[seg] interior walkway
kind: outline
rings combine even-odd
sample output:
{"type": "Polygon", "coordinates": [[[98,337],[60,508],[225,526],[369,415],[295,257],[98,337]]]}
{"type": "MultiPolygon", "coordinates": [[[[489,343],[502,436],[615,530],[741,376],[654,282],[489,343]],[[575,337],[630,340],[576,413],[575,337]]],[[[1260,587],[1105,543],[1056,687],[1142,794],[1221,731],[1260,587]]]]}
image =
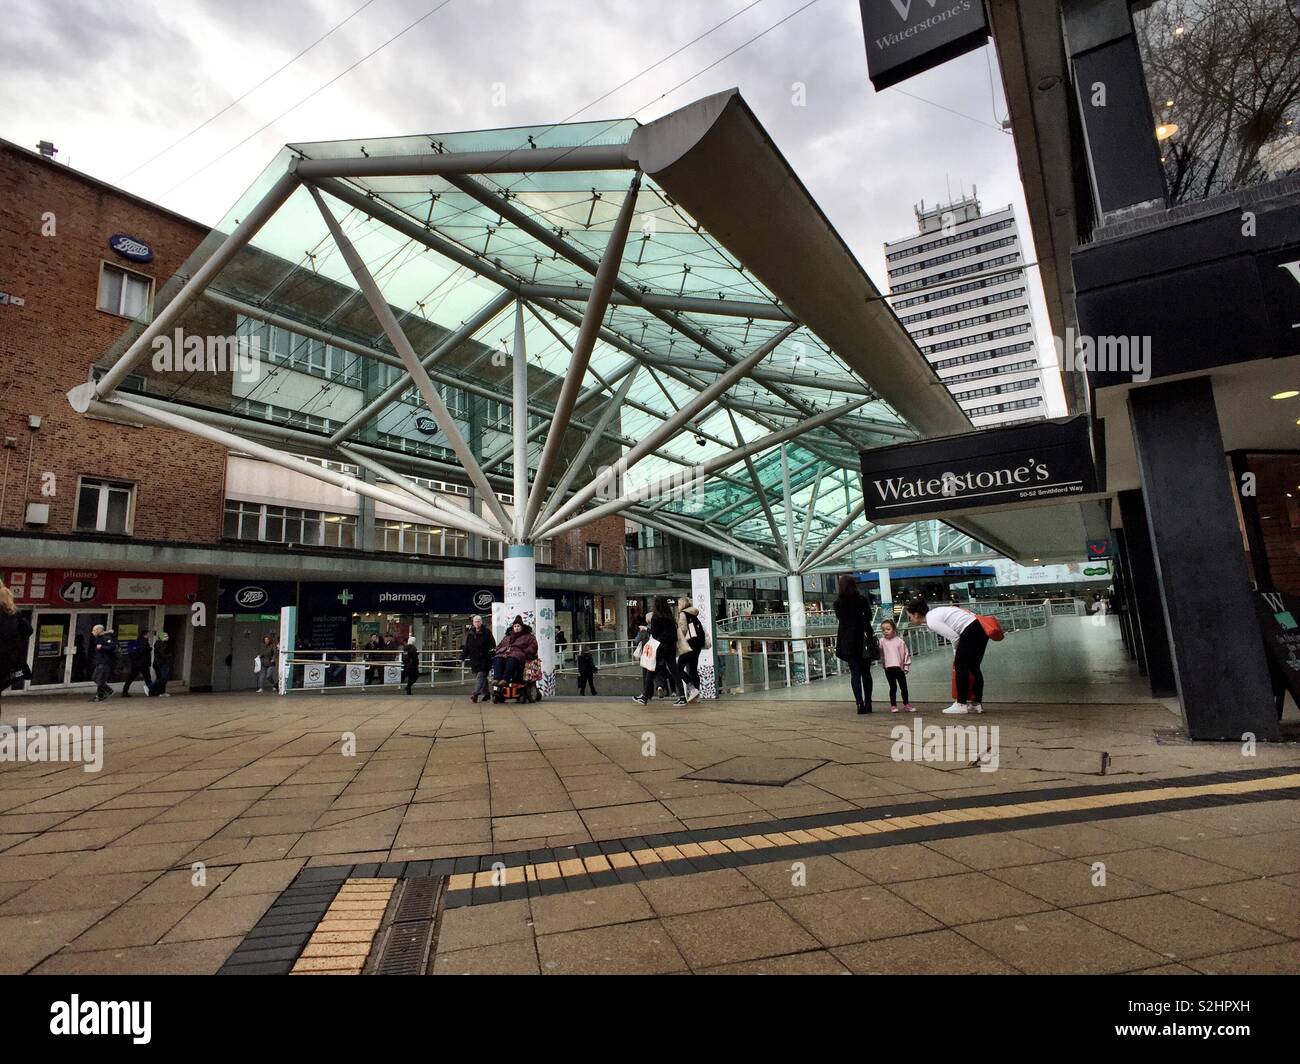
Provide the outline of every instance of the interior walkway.
{"type": "MultiPolygon", "coordinates": [[[[1048,627],[1014,632],[1000,643],[990,643],[983,665],[986,711],[1006,703],[1103,704],[1127,704],[1149,702],[1167,706],[1176,715],[1177,703],[1152,700],[1148,683],[1125,652],[1116,618],[1062,617],[1053,619],[1048,627]]],[[[951,702],[951,653],[942,649],[916,659],[908,679],[913,702],[951,702]]],[[[853,698],[847,674],[815,686],[816,696],[851,702],[853,698]]],[[[741,697],[751,699],[803,700],[809,697],[807,689],[781,688],[764,691],[747,690],[741,697]]],[[[873,705],[888,708],[888,685],[878,664],[873,670],[873,705]]]]}

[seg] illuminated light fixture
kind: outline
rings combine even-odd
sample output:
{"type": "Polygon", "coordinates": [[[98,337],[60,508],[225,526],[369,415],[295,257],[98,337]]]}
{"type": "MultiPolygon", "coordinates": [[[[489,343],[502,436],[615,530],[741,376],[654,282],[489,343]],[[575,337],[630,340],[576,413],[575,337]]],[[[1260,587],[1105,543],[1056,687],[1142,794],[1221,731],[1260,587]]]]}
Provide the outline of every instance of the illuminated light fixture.
{"type": "Polygon", "coordinates": [[[1170,138],[1178,133],[1180,127],[1175,123],[1162,123],[1156,127],[1156,136],[1158,141],[1162,142],[1170,138]]]}
{"type": "Polygon", "coordinates": [[[1175,106],[1175,101],[1171,100],[1167,100],[1165,105],[1167,108],[1171,108],[1175,106]]]}
{"type": "Polygon", "coordinates": [[[1174,33],[1175,36],[1182,36],[1186,31],[1185,26],[1179,26],[1175,28],[1174,33]]]}
{"type": "Polygon", "coordinates": [[[1283,400],[1300,396],[1300,391],[1294,390],[1287,390],[1275,394],[1270,397],[1274,400],[1283,400]]]}

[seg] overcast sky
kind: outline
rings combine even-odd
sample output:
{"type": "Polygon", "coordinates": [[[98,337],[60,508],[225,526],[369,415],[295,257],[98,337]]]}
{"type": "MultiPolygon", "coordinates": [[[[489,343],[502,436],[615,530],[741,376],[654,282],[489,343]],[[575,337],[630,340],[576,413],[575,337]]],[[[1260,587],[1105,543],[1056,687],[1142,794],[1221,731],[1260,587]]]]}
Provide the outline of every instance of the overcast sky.
{"type": "MultiPolygon", "coordinates": [[[[976,185],[986,209],[1014,205],[1030,255],[1033,247],[1011,137],[999,128],[1006,113],[992,45],[878,95],[868,82],[859,0],[794,0],[327,0],[132,0],[0,0],[0,136],[30,148],[43,138],[56,144],[60,161],[208,224],[215,224],[284,143],[552,123],[580,111],[577,120],[632,116],[644,122],[715,91],[736,86],[875,281],[884,284],[882,243],[914,232],[913,205],[940,201],[976,185]],[[349,22],[254,92],[248,91],[351,14],[349,22]],[[606,93],[704,34],[708,35],[618,91],[606,93]],[[157,159],[151,158],[227,107],[224,113],[157,159]],[[443,4],[387,47],[386,40],[443,4]]],[[[1055,361],[1040,296],[1036,299],[1042,359],[1055,361]]],[[[1058,380],[1048,385],[1053,414],[1064,413],[1058,380]]]]}

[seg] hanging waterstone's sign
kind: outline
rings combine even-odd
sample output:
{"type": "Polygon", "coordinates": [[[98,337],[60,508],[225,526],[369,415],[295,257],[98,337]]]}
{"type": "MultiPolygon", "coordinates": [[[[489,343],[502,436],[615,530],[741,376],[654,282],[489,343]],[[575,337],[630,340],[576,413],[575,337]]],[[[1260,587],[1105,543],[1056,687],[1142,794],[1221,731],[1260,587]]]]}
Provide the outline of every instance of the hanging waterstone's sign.
{"type": "Polygon", "coordinates": [[[1086,414],[1065,421],[1045,421],[869,450],[861,453],[866,517],[875,523],[890,524],[974,509],[1006,509],[1025,504],[1080,499],[1098,493],[1098,479],[1093,461],[1086,414]]]}
{"type": "Polygon", "coordinates": [[[877,92],[982,46],[990,35],[983,0],[860,0],[870,78],[877,92]]]}

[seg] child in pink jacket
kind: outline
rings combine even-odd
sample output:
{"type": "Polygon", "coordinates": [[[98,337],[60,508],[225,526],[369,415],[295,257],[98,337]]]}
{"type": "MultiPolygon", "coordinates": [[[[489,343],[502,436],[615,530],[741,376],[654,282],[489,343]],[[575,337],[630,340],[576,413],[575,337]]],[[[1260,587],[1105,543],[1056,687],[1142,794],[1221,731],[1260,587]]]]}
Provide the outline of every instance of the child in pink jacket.
{"type": "Polygon", "coordinates": [[[891,620],[884,620],[881,626],[882,635],[879,641],[881,660],[889,686],[891,712],[898,713],[897,692],[900,687],[905,709],[909,712],[915,712],[914,706],[910,703],[906,677],[911,665],[911,654],[906,642],[898,635],[896,624],[891,620]]]}

